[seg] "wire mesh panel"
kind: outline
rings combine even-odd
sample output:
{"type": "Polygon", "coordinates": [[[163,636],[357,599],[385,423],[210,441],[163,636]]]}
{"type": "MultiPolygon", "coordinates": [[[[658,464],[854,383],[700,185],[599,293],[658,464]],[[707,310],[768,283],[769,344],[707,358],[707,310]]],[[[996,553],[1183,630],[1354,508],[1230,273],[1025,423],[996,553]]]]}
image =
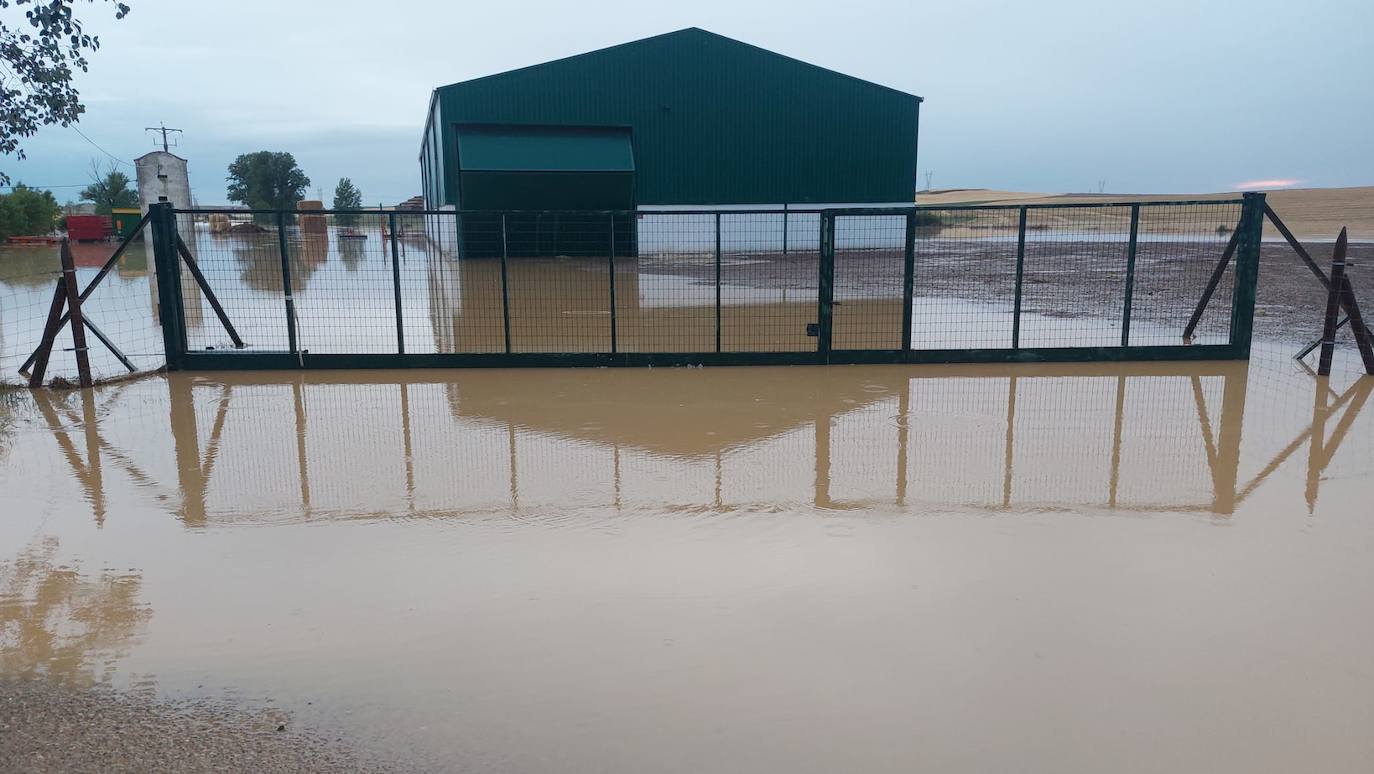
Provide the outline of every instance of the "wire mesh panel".
{"type": "Polygon", "coordinates": [[[507,273],[512,352],[520,353],[607,353],[612,351],[611,248],[613,217],[605,213],[538,213],[519,218],[507,217],[507,273]]]}
{"type": "Polygon", "coordinates": [[[1020,347],[1120,346],[1127,270],[1130,206],[1112,207],[1026,209],[1019,329],[1020,347]]]}
{"type": "MultiPolygon", "coordinates": [[[[505,277],[502,254],[502,222],[500,218],[461,218],[450,216],[425,216],[432,232],[440,236],[438,243],[432,242],[423,252],[416,245],[415,252],[424,258],[406,258],[406,268],[413,270],[413,260],[423,260],[428,317],[432,327],[435,351],[441,353],[502,353],[508,351],[505,318],[505,277]],[[473,254],[465,255],[461,249],[463,239],[474,246],[473,254]],[[454,249],[446,248],[450,238],[454,249]]],[[[411,320],[420,313],[420,308],[406,300],[406,313],[411,320]]]]}
{"type": "Polygon", "coordinates": [[[638,256],[616,256],[618,347],[621,352],[710,352],[715,350],[716,315],[716,215],[709,213],[650,213],[638,217],[638,256]]]}
{"type": "Polygon", "coordinates": [[[1011,348],[1014,317],[1019,214],[1016,208],[922,208],[917,214],[912,321],[912,350],[943,350],[977,348],[1011,348]]]}
{"type": "Polygon", "coordinates": [[[455,351],[441,346],[452,346],[453,304],[458,297],[457,286],[452,280],[457,261],[455,218],[450,214],[430,214],[399,211],[394,214],[395,230],[386,224],[388,235],[395,233],[394,240],[388,239],[385,249],[390,254],[386,262],[391,271],[393,306],[399,307],[398,323],[401,334],[394,342],[392,351],[402,351],[408,354],[430,354],[455,351]]]}
{"type": "Polygon", "coordinates": [[[842,350],[888,350],[902,348],[902,336],[907,216],[903,215],[841,215],[834,218],[834,263],[832,348],[842,350]]]}
{"type": "Polygon", "coordinates": [[[816,352],[818,340],[807,335],[808,326],[817,322],[820,257],[818,234],[819,216],[814,213],[720,213],[720,304],[722,352],[816,352]]]}
{"type": "MultiPolygon", "coordinates": [[[[1178,344],[1180,332],[1185,328],[1214,271],[1236,235],[1242,206],[1234,202],[1204,203],[1183,207],[1140,207],[1130,337],[1131,345],[1178,344]]],[[[1235,258],[1232,254],[1229,269],[1223,273],[1211,299],[1211,313],[1203,316],[1194,334],[1193,343],[1223,344],[1230,339],[1230,310],[1234,302],[1235,278],[1235,258]]]]}
{"type": "MultiPolygon", "coordinates": [[[[212,291],[249,351],[288,351],[290,347],[284,289],[281,241],[275,215],[219,212],[178,215],[177,236],[184,242],[212,291]]],[[[184,309],[188,351],[233,350],[232,342],[189,271],[183,270],[180,277],[182,305],[184,309]]],[[[313,273],[329,256],[316,256],[313,264],[302,249],[289,269],[293,294],[305,289],[313,273]]]]}
{"type": "Polygon", "coordinates": [[[389,353],[398,351],[392,262],[387,215],[324,215],[301,213],[294,226],[288,224],[287,243],[295,309],[298,347],[303,351],[321,353],[389,353]]]}

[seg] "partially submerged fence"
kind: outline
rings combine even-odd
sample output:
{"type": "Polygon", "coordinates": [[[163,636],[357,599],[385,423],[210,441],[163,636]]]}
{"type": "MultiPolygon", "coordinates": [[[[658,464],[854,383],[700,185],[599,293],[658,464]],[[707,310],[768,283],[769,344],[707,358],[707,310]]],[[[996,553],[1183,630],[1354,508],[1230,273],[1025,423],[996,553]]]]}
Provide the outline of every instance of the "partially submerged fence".
{"type": "Polygon", "coordinates": [[[84,385],[157,370],[165,363],[154,297],[149,294],[151,254],[139,240],[147,233],[145,218],[115,246],[105,241],[89,243],[43,238],[18,246],[5,245],[0,251],[0,385],[46,383],[84,385]]]}
{"type": "Polygon", "coordinates": [[[654,365],[897,362],[961,362],[1245,358],[1249,352],[1264,196],[1249,194],[1233,200],[862,209],[563,213],[415,211],[178,211],[156,205],[150,214],[168,367],[174,369],[444,366],[654,365]],[[1231,312],[1190,320],[1198,299],[1208,287],[1213,306],[1231,312]],[[1213,274],[1223,254],[1236,271],[1213,274]]]}

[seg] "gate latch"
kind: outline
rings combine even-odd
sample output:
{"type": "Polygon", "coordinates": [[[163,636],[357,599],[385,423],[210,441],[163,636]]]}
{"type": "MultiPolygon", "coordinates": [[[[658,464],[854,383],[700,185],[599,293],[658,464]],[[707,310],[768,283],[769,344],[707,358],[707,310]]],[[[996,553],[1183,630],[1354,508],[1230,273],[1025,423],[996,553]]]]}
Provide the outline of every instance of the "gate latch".
{"type": "Polygon", "coordinates": [[[819,337],[819,327],[818,323],[808,323],[806,326],[806,335],[809,337],[819,337]]]}

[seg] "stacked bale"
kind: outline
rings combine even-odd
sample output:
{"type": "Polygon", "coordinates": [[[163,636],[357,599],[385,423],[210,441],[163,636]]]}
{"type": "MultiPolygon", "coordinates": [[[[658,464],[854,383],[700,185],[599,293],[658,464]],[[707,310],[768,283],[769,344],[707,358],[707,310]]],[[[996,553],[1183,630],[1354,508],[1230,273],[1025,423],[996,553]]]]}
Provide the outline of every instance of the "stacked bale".
{"type": "MultiPolygon", "coordinates": [[[[302,234],[327,234],[327,217],[322,214],[300,214],[299,219],[299,227],[302,234]]],[[[323,209],[323,203],[318,200],[301,200],[297,205],[297,212],[319,211],[323,209]]]]}
{"type": "Polygon", "coordinates": [[[231,224],[228,214],[222,213],[211,213],[208,217],[209,228],[211,233],[216,234],[228,232],[230,230],[231,224]]]}

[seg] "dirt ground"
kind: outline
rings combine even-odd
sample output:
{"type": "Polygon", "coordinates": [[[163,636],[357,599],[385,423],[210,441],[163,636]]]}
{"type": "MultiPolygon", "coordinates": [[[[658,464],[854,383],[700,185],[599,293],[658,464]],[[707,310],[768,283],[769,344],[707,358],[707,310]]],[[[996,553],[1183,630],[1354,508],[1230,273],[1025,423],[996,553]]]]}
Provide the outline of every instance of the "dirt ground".
{"type": "Polygon", "coordinates": [[[0,772],[44,773],[49,772],[318,772],[382,772],[399,770],[362,758],[338,743],[289,729],[289,719],[282,713],[256,713],[204,703],[173,703],[100,688],[77,688],[46,680],[0,680],[0,772]]]}
{"type": "MultiPolygon", "coordinates": [[[[1119,317],[1124,295],[1122,244],[1082,242],[1071,246],[1028,244],[1024,311],[1065,320],[1084,318],[1113,320],[1119,317]]],[[[954,307],[942,311],[938,299],[959,299],[1008,308],[1014,295],[1015,273],[1014,245],[959,243],[956,249],[928,249],[917,257],[916,288],[918,318],[925,304],[927,325],[953,329],[967,324],[954,307]]],[[[1181,334],[1222,252],[1218,245],[1163,241],[1142,244],[1137,264],[1133,317],[1181,334]]],[[[1320,334],[1326,295],[1324,288],[1287,243],[1267,241],[1262,246],[1255,321],[1255,338],[1293,342],[1310,340],[1320,334]]],[[[876,303],[875,298],[901,296],[900,255],[888,250],[856,250],[837,255],[835,299],[848,304],[876,303]]],[[[796,255],[787,260],[780,254],[757,254],[747,271],[733,277],[734,281],[765,292],[788,287],[804,294],[816,292],[812,270],[798,271],[796,255]]],[[[1374,243],[1354,243],[1348,249],[1349,274],[1364,308],[1374,307],[1374,243]]],[[[1230,265],[1198,329],[1200,335],[1226,335],[1229,323],[1229,303],[1235,264],[1230,265]]],[[[681,262],[663,261],[652,264],[652,271],[710,282],[709,267],[681,262]]],[[[1307,243],[1308,251],[1324,272],[1330,269],[1331,244],[1307,243]]],[[[867,315],[897,319],[900,305],[867,315]]],[[[901,330],[891,320],[882,330],[901,330]]]]}
{"type": "MultiPolygon", "coordinates": [[[[1342,227],[1348,227],[1351,239],[1374,240],[1374,185],[1361,187],[1293,189],[1267,191],[1266,195],[1268,203],[1300,239],[1333,240],[1342,227]]],[[[1158,195],[1086,194],[1061,194],[1005,191],[986,189],[950,189],[918,193],[917,202],[922,205],[1067,203],[1101,201],[1124,202],[1187,199],[1224,199],[1239,196],[1236,192],[1202,194],[1186,193],[1158,195]]],[[[1266,222],[1265,238],[1280,238],[1278,232],[1266,222]]]]}

